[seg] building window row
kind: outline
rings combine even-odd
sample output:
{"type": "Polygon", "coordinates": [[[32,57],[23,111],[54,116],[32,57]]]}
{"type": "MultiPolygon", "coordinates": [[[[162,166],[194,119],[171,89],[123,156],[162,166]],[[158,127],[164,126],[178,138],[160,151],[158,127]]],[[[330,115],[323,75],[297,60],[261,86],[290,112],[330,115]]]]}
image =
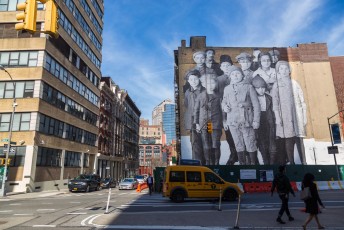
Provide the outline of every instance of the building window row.
{"type": "MultiPolygon", "coordinates": [[[[92,31],[92,30],[88,25],[84,18],[82,16],[80,12],[75,5],[73,1],[69,0],[64,0],[65,5],[66,5],[73,15],[85,32],[89,37],[97,49],[97,50],[101,52],[102,47],[96,36],[92,31]]],[[[91,19],[93,18],[90,18],[100,36],[101,36],[102,32],[102,29],[99,24],[95,19],[93,15],[92,13],[92,15],[94,20],[91,19]]]]}
{"type": "MultiPolygon", "coordinates": [[[[9,166],[12,167],[24,166],[26,149],[26,146],[12,146],[11,149],[10,153],[8,155],[9,160],[10,158],[10,162],[9,166]]],[[[5,158],[5,154],[7,150],[8,149],[1,146],[0,149],[0,158],[5,158]]]]}
{"type": "Polygon", "coordinates": [[[62,37],[60,37],[56,39],[50,37],[49,40],[71,63],[83,74],[85,75],[88,80],[90,80],[91,83],[97,87],[99,86],[99,78],[87,65],[80,57],[69,45],[62,37]]]}
{"type": "Polygon", "coordinates": [[[38,131],[48,135],[52,135],[58,137],[76,142],[94,146],[96,145],[96,141],[97,135],[96,135],[85,130],[83,130],[74,126],[63,122],[43,114],[40,114],[39,119],[39,129],[38,131]]]}
{"type": "MultiPolygon", "coordinates": [[[[43,83],[43,92],[42,99],[49,103],[50,104],[67,112],[93,125],[97,125],[98,116],[90,111],[86,109],[79,104],[74,101],[49,85],[47,83],[43,83]]],[[[1,93],[1,88],[0,91],[1,93]]]]}
{"type": "MultiPolygon", "coordinates": [[[[103,18],[103,13],[96,0],[91,0],[92,4],[94,7],[98,15],[102,20],[103,18]]],[[[80,1],[83,5],[83,2],[85,2],[85,0],[80,0],[80,1]]]]}
{"type": "Polygon", "coordinates": [[[46,69],[52,74],[82,96],[84,97],[93,104],[97,106],[99,106],[99,97],[97,96],[88,88],[75,77],[60,64],[48,54],[46,52],[46,55],[44,67],[46,69]]]}
{"type": "Polygon", "coordinates": [[[61,154],[62,150],[43,147],[38,147],[38,151],[37,156],[36,166],[42,166],[57,167],[61,167],[61,154]]]}
{"type": "Polygon", "coordinates": [[[59,23],[61,26],[70,36],[91,61],[93,63],[94,63],[97,68],[100,69],[101,62],[100,61],[97,57],[92,51],[91,49],[84,40],[81,36],[73,26],[72,24],[67,18],[61,10],[59,10],[59,23]]]}
{"type": "MultiPolygon", "coordinates": [[[[17,10],[16,7],[18,3],[25,2],[25,0],[0,0],[0,11],[15,11],[17,10]]],[[[38,5],[37,8],[38,10],[42,10],[44,5],[41,3],[36,4],[38,5]]]]}
{"type": "Polygon", "coordinates": [[[31,98],[33,97],[34,87],[34,81],[18,81],[20,82],[15,82],[15,91],[14,88],[13,82],[0,82],[0,98],[13,98],[15,92],[15,98],[31,98]]]}
{"type": "Polygon", "coordinates": [[[31,67],[33,66],[37,66],[38,56],[38,51],[13,51],[9,52],[0,52],[0,64],[4,66],[5,67],[9,66],[13,67],[14,66],[27,66],[31,67]]]}
{"type": "MultiPolygon", "coordinates": [[[[13,122],[12,131],[27,131],[30,129],[30,125],[31,113],[15,113],[14,115],[13,122]]],[[[4,114],[0,114],[0,132],[7,132],[10,130],[11,114],[12,113],[2,113],[4,114]]]]}

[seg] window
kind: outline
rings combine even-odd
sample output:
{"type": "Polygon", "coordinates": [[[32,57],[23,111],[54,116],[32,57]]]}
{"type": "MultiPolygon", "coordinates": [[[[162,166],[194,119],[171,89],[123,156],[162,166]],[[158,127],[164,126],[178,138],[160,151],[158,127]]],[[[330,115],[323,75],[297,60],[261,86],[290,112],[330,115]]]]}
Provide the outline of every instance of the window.
{"type": "Polygon", "coordinates": [[[62,138],[63,134],[63,131],[64,123],[60,121],[50,117],[43,114],[40,114],[40,119],[39,131],[46,134],[56,136],[62,138]]]}
{"type": "MultiPolygon", "coordinates": [[[[15,113],[14,115],[12,131],[25,131],[29,130],[31,113],[15,113]]],[[[10,122],[11,118],[11,114],[0,114],[0,131],[4,131],[5,132],[9,131],[10,122]]]]}
{"type": "Polygon", "coordinates": [[[85,153],[84,156],[83,163],[83,167],[89,167],[89,154],[85,153]]]}
{"type": "MultiPolygon", "coordinates": [[[[10,148],[14,150],[15,151],[10,151],[10,152],[8,155],[8,156],[10,160],[10,167],[14,167],[23,166],[25,161],[25,158],[26,146],[14,146],[10,148]]],[[[5,158],[4,146],[3,148],[1,145],[0,150],[0,158],[5,158]]]]}
{"type": "Polygon", "coordinates": [[[209,172],[205,172],[204,174],[205,178],[205,182],[213,182],[219,184],[222,182],[220,178],[216,175],[213,173],[209,172]]]}
{"type": "Polygon", "coordinates": [[[15,51],[11,52],[0,52],[0,64],[4,66],[4,67],[13,66],[37,66],[38,55],[38,51],[29,51],[31,52],[23,51],[15,51]]]}
{"type": "Polygon", "coordinates": [[[60,167],[61,165],[61,150],[57,149],[48,148],[42,147],[38,147],[37,161],[36,164],[37,166],[41,166],[60,167]]]}
{"type": "Polygon", "coordinates": [[[202,182],[201,177],[201,172],[186,172],[187,176],[187,182],[202,182]]]}
{"type": "Polygon", "coordinates": [[[171,171],[170,174],[170,182],[185,182],[185,175],[184,171],[171,171]]]}
{"type": "Polygon", "coordinates": [[[64,166],[69,167],[81,167],[81,153],[77,152],[67,151],[65,153],[65,157],[64,166]]]}
{"type": "MultiPolygon", "coordinates": [[[[34,81],[19,81],[15,83],[15,97],[18,98],[24,98],[33,97],[34,87],[34,81]]],[[[13,98],[14,92],[14,86],[13,82],[0,82],[0,98],[13,98]]]]}

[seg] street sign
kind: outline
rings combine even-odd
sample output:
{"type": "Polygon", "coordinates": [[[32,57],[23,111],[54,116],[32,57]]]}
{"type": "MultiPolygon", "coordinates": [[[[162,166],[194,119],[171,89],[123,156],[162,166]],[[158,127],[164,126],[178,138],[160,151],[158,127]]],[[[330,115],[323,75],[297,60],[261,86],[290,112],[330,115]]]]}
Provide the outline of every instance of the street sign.
{"type": "Polygon", "coordinates": [[[1,142],[8,142],[10,140],[8,138],[5,138],[1,139],[1,142]]]}
{"type": "Polygon", "coordinates": [[[329,146],[327,147],[328,149],[328,153],[331,154],[337,154],[338,152],[338,146],[329,146]]]}

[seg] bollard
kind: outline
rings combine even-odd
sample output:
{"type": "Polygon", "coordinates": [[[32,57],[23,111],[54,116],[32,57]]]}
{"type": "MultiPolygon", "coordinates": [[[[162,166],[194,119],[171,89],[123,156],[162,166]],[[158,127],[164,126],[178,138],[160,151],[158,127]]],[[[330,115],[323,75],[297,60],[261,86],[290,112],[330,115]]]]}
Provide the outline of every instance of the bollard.
{"type": "Polygon", "coordinates": [[[110,186],[109,190],[107,204],[105,214],[106,214],[110,213],[108,211],[110,199],[111,193],[111,188],[110,186]]]}
{"type": "Polygon", "coordinates": [[[237,213],[235,226],[232,228],[236,229],[239,229],[238,223],[239,219],[240,209],[241,196],[239,193],[238,200],[238,204],[237,213]]]}
{"type": "Polygon", "coordinates": [[[221,208],[222,192],[222,187],[220,187],[219,201],[219,204],[218,211],[222,211],[221,208]]]}

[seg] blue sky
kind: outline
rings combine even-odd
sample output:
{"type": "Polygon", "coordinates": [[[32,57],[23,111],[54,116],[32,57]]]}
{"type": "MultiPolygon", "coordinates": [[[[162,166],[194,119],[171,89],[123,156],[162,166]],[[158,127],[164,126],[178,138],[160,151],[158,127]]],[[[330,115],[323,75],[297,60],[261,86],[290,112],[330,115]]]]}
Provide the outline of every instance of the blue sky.
{"type": "Polygon", "coordinates": [[[173,50],[177,49],[183,39],[189,44],[190,36],[206,36],[208,46],[231,47],[287,47],[302,43],[318,42],[327,43],[330,56],[344,56],[344,0],[213,0],[104,0],[105,9],[103,39],[103,49],[102,72],[103,76],[111,76],[116,84],[127,91],[142,113],[141,117],[151,120],[151,113],[154,107],[167,98],[174,99],[173,72],[173,50]]]}

